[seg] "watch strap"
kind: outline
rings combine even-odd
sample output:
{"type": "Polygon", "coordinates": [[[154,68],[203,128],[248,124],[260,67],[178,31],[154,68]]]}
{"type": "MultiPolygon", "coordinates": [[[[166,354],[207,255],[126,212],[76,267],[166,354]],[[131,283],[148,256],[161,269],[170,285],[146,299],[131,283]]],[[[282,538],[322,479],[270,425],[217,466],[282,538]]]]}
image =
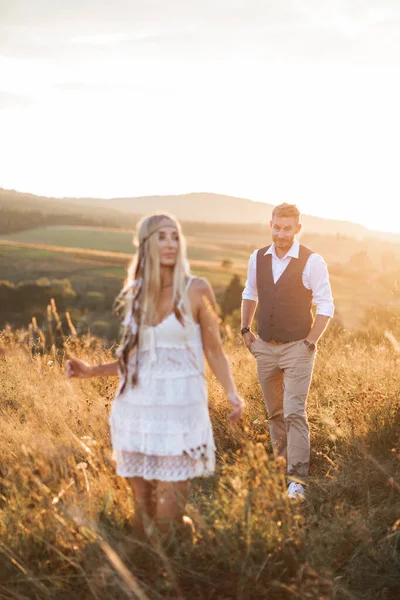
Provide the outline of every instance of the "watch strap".
{"type": "Polygon", "coordinates": [[[307,340],[304,340],[303,343],[310,349],[308,350],[314,351],[316,347],[315,343],[311,342],[307,340]]]}

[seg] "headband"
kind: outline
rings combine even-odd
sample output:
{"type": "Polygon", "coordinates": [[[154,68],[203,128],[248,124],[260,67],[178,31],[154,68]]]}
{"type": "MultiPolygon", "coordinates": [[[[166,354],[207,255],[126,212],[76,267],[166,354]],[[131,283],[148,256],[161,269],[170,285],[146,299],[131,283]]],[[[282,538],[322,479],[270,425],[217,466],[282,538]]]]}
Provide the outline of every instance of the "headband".
{"type": "MultiPolygon", "coordinates": [[[[145,237],[140,241],[139,246],[139,248],[143,244],[151,237],[165,226],[161,224],[159,225],[145,237]]],[[[178,232],[178,227],[177,229],[174,223],[174,226],[178,232]]],[[[169,217],[165,217],[165,218],[170,220],[169,217]]],[[[173,223],[173,221],[170,222],[173,223]]]]}

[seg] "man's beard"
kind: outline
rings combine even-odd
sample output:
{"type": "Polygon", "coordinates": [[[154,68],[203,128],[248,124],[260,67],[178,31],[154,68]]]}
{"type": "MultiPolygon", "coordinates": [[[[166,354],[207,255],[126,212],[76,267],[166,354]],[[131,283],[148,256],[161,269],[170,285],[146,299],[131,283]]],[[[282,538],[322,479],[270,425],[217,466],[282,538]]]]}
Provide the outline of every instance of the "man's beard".
{"type": "Polygon", "coordinates": [[[293,237],[289,239],[281,240],[276,236],[272,235],[272,239],[275,244],[279,245],[281,244],[289,249],[293,244],[295,238],[293,237]]]}

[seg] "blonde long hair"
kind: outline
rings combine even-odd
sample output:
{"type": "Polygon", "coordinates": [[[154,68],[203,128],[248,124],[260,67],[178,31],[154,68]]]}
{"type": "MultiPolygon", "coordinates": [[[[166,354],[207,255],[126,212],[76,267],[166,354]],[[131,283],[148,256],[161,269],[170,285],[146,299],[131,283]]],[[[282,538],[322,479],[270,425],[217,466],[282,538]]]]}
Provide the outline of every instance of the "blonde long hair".
{"type": "Polygon", "coordinates": [[[186,242],[179,223],[171,214],[155,214],[144,218],[138,224],[134,241],[138,247],[137,252],[128,268],[127,278],[123,288],[116,300],[116,312],[123,317],[123,331],[118,355],[122,379],[120,394],[126,388],[128,377],[128,363],[133,351],[136,350],[132,372],[131,384],[135,386],[138,380],[139,364],[139,356],[138,349],[141,331],[144,325],[154,325],[157,305],[161,289],[160,264],[160,253],[157,233],[164,226],[174,226],[177,230],[179,239],[177,258],[174,268],[173,277],[172,309],[179,321],[184,327],[184,313],[190,314],[190,309],[187,305],[187,298],[185,298],[185,288],[190,275],[190,271],[186,255],[186,242]]]}

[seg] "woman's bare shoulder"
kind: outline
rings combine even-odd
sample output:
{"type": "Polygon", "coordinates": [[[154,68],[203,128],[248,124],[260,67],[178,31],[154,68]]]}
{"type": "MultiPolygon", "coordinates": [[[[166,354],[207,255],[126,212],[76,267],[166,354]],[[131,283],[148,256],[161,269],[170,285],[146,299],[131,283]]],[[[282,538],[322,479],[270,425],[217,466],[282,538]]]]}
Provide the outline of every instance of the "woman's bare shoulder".
{"type": "Polygon", "coordinates": [[[211,287],[209,282],[206,278],[202,277],[192,277],[192,280],[190,288],[191,291],[196,294],[203,294],[211,291],[211,287]]]}
{"type": "Polygon", "coordinates": [[[189,293],[190,300],[194,314],[206,307],[212,306],[215,309],[216,304],[215,297],[213,290],[209,282],[206,278],[200,277],[193,278],[189,293]]]}

